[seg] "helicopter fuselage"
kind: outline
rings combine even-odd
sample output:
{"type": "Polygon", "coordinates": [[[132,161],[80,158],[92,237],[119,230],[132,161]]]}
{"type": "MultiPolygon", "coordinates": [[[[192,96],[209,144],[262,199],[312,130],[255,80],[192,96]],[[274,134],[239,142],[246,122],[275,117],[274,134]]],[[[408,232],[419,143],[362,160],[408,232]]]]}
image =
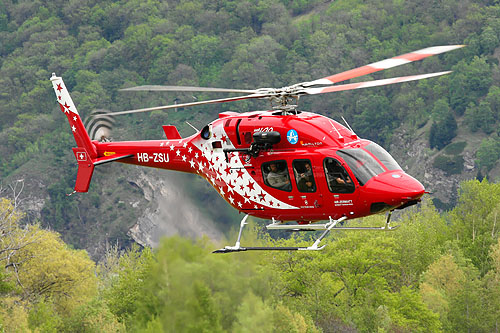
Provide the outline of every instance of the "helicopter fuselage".
{"type": "Polygon", "coordinates": [[[368,140],[361,139],[350,129],[327,117],[309,112],[299,112],[290,115],[277,110],[241,113],[225,112],[195,135],[182,139],[174,126],[164,126],[167,140],[107,142],[93,141],[98,157],[129,154],[118,162],[198,174],[207,180],[229,204],[241,212],[261,218],[306,223],[345,216],[349,219],[361,217],[417,203],[424,192],[422,184],[402,170],[394,160],[383,148],[368,140]],[[267,133],[273,138],[270,143],[250,153],[250,149],[255,143],[256,137],[265,137],[261,133],[267,133]]]}

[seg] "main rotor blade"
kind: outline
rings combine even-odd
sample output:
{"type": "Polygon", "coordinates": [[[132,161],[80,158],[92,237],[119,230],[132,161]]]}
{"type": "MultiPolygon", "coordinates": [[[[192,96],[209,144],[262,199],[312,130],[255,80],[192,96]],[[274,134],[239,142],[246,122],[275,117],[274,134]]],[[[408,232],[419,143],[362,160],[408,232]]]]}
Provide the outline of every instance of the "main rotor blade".
{"type": "Polygon", "coordinates": [[[426,58],[427,57],[439,54],[464,47],[466,45],[450,45],[446,46],[437,46],[426,48],[380,61],[367,65],[329,76],[309,82],[302,83],[301,86],[308,87],[315,85],[330,85],[339,82],[376,72],[382,70],[391,68],[408,63],[426,58]]]}
{"type": "Polygon", "coordinates": [[[254,99],[270,97],[270,94],[253,94],[249,95],[228,98],[211,100],[195,102],[186,103],[170,105],[138,109],[130,110],[115,112],[111,112],[105,115],[117,115],[137,113],[143,112],[147,112],[157,110],[163,110],[179,108],[199,105],[221,103],[235,101],[247,99],[254,99]]]}
{"type": "Polygon", "coordinates": [[[358,89],[379,86],[387,85],[412,81],[435,77],[451,73],[451,71],[443,71],[445,72],[440,72],[425,74],[408,76],[400,77],[378,80],[355,83],[340,85],[336,85],[327,87],[319,88],[306,88],[301,91],[301,93],[310,95],[342,91],[358,89]]]}
{"type": "Polygon", "coordinates": [[[216,92],[237,93],[254,93],[257,91],[255,90],[231,89],[221,88],[204,87],[184,86],[173,86],[151,85],[145,85],[141,86],[137,86],[128,88],[120,89],[120,91],[168,91],[191,92],[216,92]]]}

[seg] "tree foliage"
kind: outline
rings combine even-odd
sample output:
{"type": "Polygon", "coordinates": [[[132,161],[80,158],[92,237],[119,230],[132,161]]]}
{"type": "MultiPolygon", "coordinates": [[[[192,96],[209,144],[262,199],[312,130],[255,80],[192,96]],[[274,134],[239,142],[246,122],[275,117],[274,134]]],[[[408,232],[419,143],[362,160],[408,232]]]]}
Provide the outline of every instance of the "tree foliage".
{"type": "MultiPolygon", "coordinates": [[[[303,0],[213,1],[98,1],[4,1],[0,3],[0,136],[0,175],[2,180],[24,168],[31,177],[43,172],[58,176],[45,190],[42,225],[61,232],[77,248],[85,247],[92,238],[105,233],[116,223],[128,224],[127,213],[120,213],[112,189],[92,190],[88,198],[67,198],[76,174],[71,154],[66,153],[72,139],[55,102],[48,77],[53,72],[63,77],[83,117],[95,108],[126,109],[151,106],[178,98],[182,103],[206,97],[202,94],[154,95],[124,95],[119,88],[144,84],[166,84],[253,88],[267,86],[278,87],[319,78],[432,45],[467,44],[466,48],[358,79],[366,80],[452,69],[453,74],[420,82],[301,99],[301,108],[333,115],[343,114],[359,134],[386,144],[397,127],[406,126],[412,129],[423,127],[431,115],[430,147],[441,149],[453,139],[457,131],[456,120],[462,117],[471,129],[489,135],[480,145],[476,158],[483,171],[494,168],[500,155],[497,133],[500,98],[497,52],[500,41],[499,4],[495,1],[335,1],[330,3],[303,0]]],[[[500,326],[500,269],[498,227],[498,186],[485,180],[462,183],[457,208],[441,216],[429,202],[400,217],[401,228],[392,234],[338,234],[331,237],[324,252],[304,253],[243,254],[219,257],[209,253],[214,246],[205,240],[196,242],[178,237],[164,240],[156,250],[134,248],[122,252],[115,248],[97,268],[86,253],[65,245],[58,234],[35,225],[20,225],[21,215],[12,201],[0,200],[0,325],[4,331],[88,332],[107,331],[269,331],[315,332],[319,330],[360,331],[493,331],[500,326]]],[[[229,105],[201,106],[186,115],[170,113],[169,121],[193,121],[198,128],[222,111],[269,108],[258,100],[229,105]]],[[[128,129],[119,139],[158,138],[165,116],[155,114],[124,118],[121,124],[128,129]]],[[[111,230],[107,240],[124,239],[124,231],[111,230]]],[[[289,243],[310,241],[304,235],[289,239],[289,243]]],[[[361,223],[383,223],[382,218],[374,217],[361,223]]]]}
{"type": "MultiPolygon", "coordinates": [[[[328,331],[332,326],[344,331],[370,331],[455,332],[465,328],[472,331],[492,331],[497,327],[500,314],[499,294],[500,290],[500,238],[498,232],[499,186],[485,180],[479,182],[474,180],[462,183],[457,207],[448,214],[439,214],[428,199],[417,209],[407,211],[396,221],[402,226],[391,233],[339,232],[322,240],[327,246],[323,251],[297,252],[241,253],[230,255],[214,255],[210,251],[217,246],[206,240],[193,241],[179,237],[164,239],[156,250],[134,247],[124,252],[113,246],[96,268],[83,251],[68,249],[55,233],[38,228],[33,242],[16,251],[12,262],[17,262],[17,271],[8,268],[2,275],[3,288],[0,297],[0,323],[7,330],[106,332],[143,331],[244,332],[254,331],[271,332],[309,332],[328,331]]],[[[258,229],[245,230],[243,242],[264,245],[285,245],[310,243],[312,239],[301,234],[286,240],[272,240],[260,237],[258,229]]],[[[384,224],[384,216],[374,216],[358,222],[360,226],[384,224]]],[[[13,212],[12,206],[4,200],[4,211],[13,212]]]]}

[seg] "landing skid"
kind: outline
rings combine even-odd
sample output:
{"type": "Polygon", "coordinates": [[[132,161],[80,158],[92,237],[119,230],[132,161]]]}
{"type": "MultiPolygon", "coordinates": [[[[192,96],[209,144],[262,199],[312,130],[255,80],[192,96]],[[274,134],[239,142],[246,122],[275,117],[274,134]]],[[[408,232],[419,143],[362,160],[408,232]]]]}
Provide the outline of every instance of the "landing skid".
{"type": "Polygon", "coordinates": [[[391,227],[389,222],[393,211],[390,211],[385,224],[383,227],[335,227],[340,222],[342,222],[348,218],[344,216],[336,220],[329,217],[329,222],[324,224],[290,225],[281,224],[273,219],[273,222],[265,227],[269,230],[279,230],[304,231],[325,230],[317,240],[309,247],[242,247],[240,243],[243,228],[247,224],[246,222],[248,215],[243,218],[240,223],[240,228],[237,240],[234,246],[225,246],[224,248],[213,251],[213,253],[225,253],[249,251],[318,251],[323,249],[326,245],[319,246],[320,242],[328,235],[331,230],[377,230],[388,231],[396,229],[398,226],[391,227]]]}
{"type": "Polygon", "coordinates": [[[253,251],[270,251],[270,250],[274,251],[279,250],[286,251],[315,250],[321,250],[327,245],[324,245],[320,247],[315,249],[314,248],[306,247],[239,247],[239,248],[227,246],[224,248],[217,250],[213,251],[213,253],[228,253],[232,252],[253,251]]]}
{"type": "Polygon", "coordinates": [[[337,220],[330,219],[330,222],[324,225],[328,225],[328,226],[321,236],[314,242],[314,244],[308,247],[241,247],[240,242],[243,228],[247,224],[246,221],[249,215],[245,215],[245,216],[240,223],[240,228],[238,238],[234,246],[227,246],[218,250],[212,252],[215,253],[226,253],[248,251],[267,251],[271,250],[300,251],[315,251],[322,250],[326,245],[317,247],[321,241],[330,231],[338,222],[344,221],[347,217],[344,216],[337,220]]]}

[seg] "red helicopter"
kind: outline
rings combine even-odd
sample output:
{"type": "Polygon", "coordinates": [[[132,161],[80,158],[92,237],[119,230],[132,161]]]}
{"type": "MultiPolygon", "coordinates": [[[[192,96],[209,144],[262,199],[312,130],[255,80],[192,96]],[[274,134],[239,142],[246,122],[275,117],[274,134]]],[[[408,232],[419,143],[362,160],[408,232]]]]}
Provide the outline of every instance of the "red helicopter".
{"type": "Polygon", "coordinates": [[[130,91],[203,91],[247,94],[242,96],[101,114],[100,119],[116,115],[226,102],[248,99],[267,99],[276,104],[272,110],[240,113],[234,112],[221,112],[219,117],[192,136],[182,138],[174,125],[162,126],[167,139],[161,140],[111,142],[104,137],[92,141],[62,79],[53,74],[51,79],[61,110],[67,117],[77,145],[73,150],[78,164],[78,171],[74,192],[87,192],[95,166],[110,162],[118,162],[179,171],[197,174],[205,178],[231,206],[244,213],[236,244],[213,252],[221,253],[254,250],[321,250],[320,242],[331,230],[348,229],[391,230],[390,217],[393,210],[408,207],[419,202],[425,190],[420,182],[404,172],[388,152],[374,142],[359,138],[345,121],[345,126],[322,115],[298,110],[295,104],[301,96],[379,86],[434,77],[450,73],[450,71],[338,85],[336,83],[397,66],[463,47],[463,45],[429,47],[313,81],[300,83],[278,89],[268,88],[249,90],[172,86],[142,86],[125,89],[130,91]],[[309,247],[242,247],[240,243],[242,230],[249,215],[273,221],[266,228],[270,230],[325,230],[309,247]],[[341,222],[388,211],[385,227],[346,227],[341,222]]]}

